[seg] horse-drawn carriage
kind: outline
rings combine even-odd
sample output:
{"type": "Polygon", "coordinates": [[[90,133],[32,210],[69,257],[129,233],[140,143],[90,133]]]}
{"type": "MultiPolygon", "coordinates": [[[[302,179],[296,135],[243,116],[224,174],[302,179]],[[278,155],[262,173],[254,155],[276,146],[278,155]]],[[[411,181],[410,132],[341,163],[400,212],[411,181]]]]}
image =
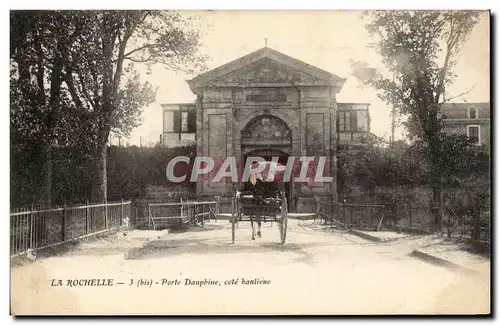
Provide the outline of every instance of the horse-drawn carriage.
{"type": "Polygon", "coordinates": [[[252,229],[252,240],[255,240],[255,223],[258,225],[257,236],[261,238],[261,223],[274,222],[278,225],[280,236],[280,243],[284,244],[286,239],[288,210],[284,184],[279,179],[275,180],[274,173],[284,170],[285,166],[270,162],[264,162],[267,173],[259,172],[254,172],[251,170],[256,170],[261,163],[257,163],[250,166],[249,177],[249,182],[244,183],[242,190],[237,190],[232,203],[232,241],[234,244],[235,238],[235,233],[237,224],[244,221],[250,221],[252,229]]]}

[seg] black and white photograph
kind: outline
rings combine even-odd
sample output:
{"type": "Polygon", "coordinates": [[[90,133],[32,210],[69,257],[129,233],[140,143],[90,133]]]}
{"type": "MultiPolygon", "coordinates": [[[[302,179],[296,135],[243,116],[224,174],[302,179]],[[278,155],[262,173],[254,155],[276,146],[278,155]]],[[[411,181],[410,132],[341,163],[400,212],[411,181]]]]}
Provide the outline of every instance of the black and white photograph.
{"type": "Polygon", "coordinates": [[[491,316],[492,202],[491,48],[492,12],[482,9],[259,10],[185,9],[9,9],[9,188],[10,316],[68,315],[251,316],[329,315],[334,316],[439,315],[491,316]]]}

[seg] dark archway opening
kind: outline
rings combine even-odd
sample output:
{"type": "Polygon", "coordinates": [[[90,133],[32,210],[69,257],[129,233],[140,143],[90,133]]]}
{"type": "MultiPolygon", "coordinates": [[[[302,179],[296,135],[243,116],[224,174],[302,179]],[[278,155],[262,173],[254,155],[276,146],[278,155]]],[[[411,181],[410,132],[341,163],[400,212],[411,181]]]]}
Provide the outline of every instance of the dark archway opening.
{"type": "MultiPolygon", "coordinates": [[[[244,165],[248,157],[261,157],[268,161],[272,161],[272,157],[278,157],[278,164],[286,165],[289,157],[292,152],[292,133],[287,123],[278,117],[268,114],[257,116],[248,122],[241,132],[241,139],[242,161],[244,165]]],[[[294,184],[291,181],[283,183],[288,204],[289,212],[294,205],[294,184]]],[[[248,183],[241,184],[241,189],[246,189],[248,183]]]]}
{"type": "MultiPolygon", "coordinates": [[[[278,157],[278,163],[286,166],[289,156],[290,155],[282,151],[269,149],[262,149],[260,150],[256,150],[249,152],[245,153],[242,158],[244,159],[242,161],[244,165],[249,157],[260,157],[268,161],[272,161],[273,157],[278,157]]],[[[284,182],[283,185],[285,190],[285,194],[288,204],[288,208],[290,212],[293,205],[293,185],[292,183],[293,177],[290,177],[290,182],[284,182]]],[[[240,189],[245,190],[248,188],[249,184],[248,182],[243,182],[240,189]]]]}

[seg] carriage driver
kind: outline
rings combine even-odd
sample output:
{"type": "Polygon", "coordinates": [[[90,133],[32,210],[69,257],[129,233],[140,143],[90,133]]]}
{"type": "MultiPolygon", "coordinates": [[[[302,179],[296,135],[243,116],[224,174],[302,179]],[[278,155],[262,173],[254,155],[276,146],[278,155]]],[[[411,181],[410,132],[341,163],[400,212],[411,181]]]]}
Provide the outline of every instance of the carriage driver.
{"type": "Polygon", "coordinates": [[[242,182],[240,189],[236,189],[236,205],[237,213],[233,215],[233,244],[234,242],[234,226],[237,220],[244,220],[242,215],[246,215],[251,223],[252,231],[252,240],[255,240],[255,230],[254,225],[257,224],[257,236],[261,238],[261,225],[262,221],[275,221],[279,223],[282,243],[284,243],[286,232],[283,227],[286,227],[286,222],[282,222],[286,219],[286,205],[283,211],[283,204],[286,204],[285,194],[285,190],[281,188],[285,185],[274,177],[254,171],[249,173],[249,177],[248,182],[242,182]]]}
{"type": "Polygon", "coordinates": [[[255,174],[250,174],[250,182],[252,185],[249,190],[253,193],[254,198],[262,198],[275,197],[278,192],[278,187],[276,183],[272,181],[264,181],[262,174],[259,173],[255,174]]]}

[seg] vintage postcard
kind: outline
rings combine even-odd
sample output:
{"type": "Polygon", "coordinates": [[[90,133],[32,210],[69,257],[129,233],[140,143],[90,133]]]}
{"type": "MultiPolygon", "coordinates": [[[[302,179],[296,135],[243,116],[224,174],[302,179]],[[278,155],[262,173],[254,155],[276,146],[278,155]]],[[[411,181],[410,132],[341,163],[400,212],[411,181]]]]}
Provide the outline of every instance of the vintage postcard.
{"type": "Polygon", "coordinates": [[[10,10],[10,315],[491,315],[491,193],[490,11],[481,10],[403,10],[381,11],[327,10],[10,10]]]}

